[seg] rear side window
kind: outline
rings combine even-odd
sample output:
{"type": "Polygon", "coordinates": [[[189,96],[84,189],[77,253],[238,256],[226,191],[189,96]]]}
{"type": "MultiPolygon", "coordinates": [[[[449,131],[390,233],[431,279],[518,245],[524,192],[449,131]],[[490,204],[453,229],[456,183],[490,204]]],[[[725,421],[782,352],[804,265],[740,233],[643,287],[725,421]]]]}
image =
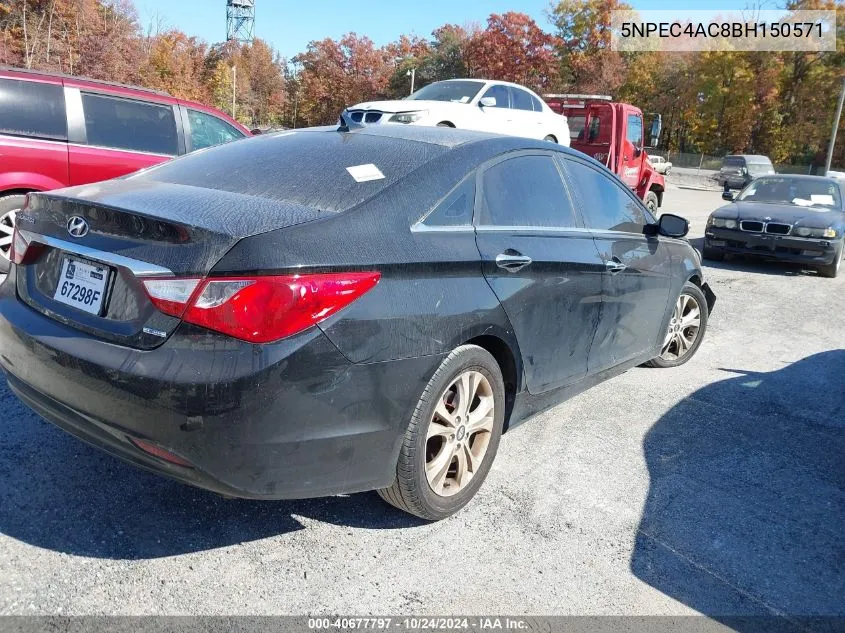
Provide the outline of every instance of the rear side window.
{"type": "Polygon", "coordinates": [[[531,98],[533,106],[534,111],[538,112],[542,112],[543,111],[543,107],[541,101],[536,97],[532,95],[531,98]]]}
{"type": "Polygon", "coordinates": [[[533,106],[530,94],[522,90],[515,88],[511,88],[512,103],[511,106],[514,109],[533,111],[533,106]]]}
{"type": "Polygon", "coordinates": [[[570,199],[553,158],[545,155],[530,155],[512,158],[496,164],[485,171],[483,177],[483,194],[480,223],[484,225],[569,228],[578,226],[570,199]]]}
{"type": "Polygon", "coordinates": [[[109,148],[169,155],[177,154],[177,134],[173,108],[166,106],[127,99],[84,93],[82,97],[88,144],[109,148]]]}
{"type": "Polygon", "coordinates": [[[14,79],[0,79],[0,133],[13,135],[56,140],[67,140],[67,123],[63,88],[60,85],[14,79]]]}
{"type": "Polygon", "coordinates": [[[432,210],[424,220],[423,224],[428,227],[443,226],[447,227],[454,226],[467,226],[472,224],[476,177],[474,173],[453,190],[445,199],[432,210]]]}
{"type": "Polygon", "coordinates": [[[197,150],[243,138],[243,133],[219,118],[209,114],[191,109],[187,109],[190,125],[192,144],[192,149],[197,150]]]}
{"type": "Polygon", "coordinates": [[[568,159],[564,161],[571,178],[572,186],[581,203],[581,208],[587,225],[593,229],[620,231],[642,234],[643,228],[649,221],[645,207],[639,203],[625,187],[597,169],[568,159]]]}

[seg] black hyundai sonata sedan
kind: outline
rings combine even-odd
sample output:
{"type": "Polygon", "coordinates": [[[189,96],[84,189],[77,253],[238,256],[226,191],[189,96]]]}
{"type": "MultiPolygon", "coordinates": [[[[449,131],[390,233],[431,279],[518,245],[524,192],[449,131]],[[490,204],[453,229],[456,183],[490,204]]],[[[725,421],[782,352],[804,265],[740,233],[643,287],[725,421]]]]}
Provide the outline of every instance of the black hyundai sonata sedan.
{"type": "Polygon", "coordinates": [[[670,367],[687,361],[700,346],[714,298],[704,281],[698,255],[685,239],[687,221],[667,214],[658,222],[622,182],[587,156],[540,141],[453,130],[387,126],[351,132],[323,129],[277,133],[206,150],[122,179],[30,196],[14,233],[13,268],[0,290],[0,361],[13,391],[39,414],[67,431],[137,465],[230,496],[273,499],[310,497],[376,489],[387,502],[426,519],[441,519],[462,507],[480,487],[496,455],[501,433],[528,414],[641,363],[670,367]]]}
{"type": "Polygon", "coordinates": [[[817,269],[820,275],[827,277],[837,277],[845,252],[845,207],[843,203],[845,188],[842,180],[815,176],[775,175],[757,178],[736,196],[726,190],[722,198],[732,203],[715,210],[708,219],[703,250],[703,258],[720,261],[727,255],[741,255],[810,265],[817,269]]]}

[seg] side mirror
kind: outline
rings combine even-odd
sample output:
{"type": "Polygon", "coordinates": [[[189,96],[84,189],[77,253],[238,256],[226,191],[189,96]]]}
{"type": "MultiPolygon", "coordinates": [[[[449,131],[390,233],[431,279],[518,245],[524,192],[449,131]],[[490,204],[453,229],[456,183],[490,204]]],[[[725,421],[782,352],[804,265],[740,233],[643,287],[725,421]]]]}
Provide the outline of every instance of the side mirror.
{"type": "Polygon", "coordinates": [[[479,102],[479,107],[496,107],[497,102],[495,97],[482,97],[479,102]]]}
{"type": "Polygon", "coordinates": [[[735,196],[733,192],[727,189],[723,191],[721,195],[722,199],[729,202],[734,200],[735,196]]]}
{"type": "Polygon", "coordinates": [[[258,135],[262,134],[262,131],[258,128],[256,128],[251,130],[251,134],[254,135],[258,135]]]}
{"type": "Polygon", "coordinates": [[[681,238],[687,235],[689,231],[689,223],[686,219],[676,215],[665,213],[660,216],[658,223],[658,229],[659,233],[665,236],[675,238],[681,238]]]}

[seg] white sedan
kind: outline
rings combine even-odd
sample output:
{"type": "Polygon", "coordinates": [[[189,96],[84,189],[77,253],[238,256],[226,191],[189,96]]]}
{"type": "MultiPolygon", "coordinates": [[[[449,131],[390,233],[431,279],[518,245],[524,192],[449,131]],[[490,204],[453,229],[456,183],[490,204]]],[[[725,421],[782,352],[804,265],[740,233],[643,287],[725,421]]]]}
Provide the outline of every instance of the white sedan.
{"type": "Polygon", "coordinates": [[[660,156],[653,156],[649,155],[648,159],[654,168],[656,172],[661,174],[668,175],[670,172],[672,167],[672,163],[660,156]]]}
{"type": "Polygon", "coordinates": [[[347,108],[342,114],[341,124],[349,127],[388,124],[452,127],[547,140],[569,146],[570,135],[566,117],[553,112],[543,100],[526,88],[508,82],[468,79],[455,79],[432,83],[401,100],[365,102],[347,108]]]}

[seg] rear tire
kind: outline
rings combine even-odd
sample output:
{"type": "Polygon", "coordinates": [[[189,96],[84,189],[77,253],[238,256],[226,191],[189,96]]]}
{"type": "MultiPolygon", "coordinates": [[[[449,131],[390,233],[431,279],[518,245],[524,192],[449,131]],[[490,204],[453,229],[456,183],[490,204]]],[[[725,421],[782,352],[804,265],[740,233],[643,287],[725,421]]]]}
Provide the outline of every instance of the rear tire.
{"type": "Polygon", "coordinates": [[[434,521],[449,517],[467,504],[481,486],[490,469],[498,448],[504,421],[505,391],[501,370],[492,355],[482,348],[474,345],[464,345],[452,351],[441,364],[425,388],[413,413],[400,450],[394,484],[377,492],[383,500],[398,508],[423,519],[434,521]]]}
{"type": "Polygon", "coordinates": [[[663,343],[661,355],[647,362],[648,366],[662,368],[674,367],[684,364],[694,356],[700,346],[706,331],[709,315],[705,296],[701,289],[693,283],[688,281],[684,285],[675,306],[663,343]]]}
{"type": "Polygon", "coordinates": [[[833,278],[837,277],[841,268],[841,265],[845,249],[845,240],[838,250],[833,262],[830,265],[818,267],[818,272],[820,276],[828,278],[833,278]]]}
{"type": "Polygon", "coordinates": [[[659,205],[658,202],[658,198],[655,192],[649,191],[646,196],[644,200],[645,205],[652,213],[656,213],[659,205]]]}
{"type": "Polygon", "coordinates": [[[0,274],[4,274],[8,273],[10,266],[10,259],[9,259],[15,221],[17,213],[23,206],[26,196],[21,194],[13,194],[0,197],[0,274]]]}

